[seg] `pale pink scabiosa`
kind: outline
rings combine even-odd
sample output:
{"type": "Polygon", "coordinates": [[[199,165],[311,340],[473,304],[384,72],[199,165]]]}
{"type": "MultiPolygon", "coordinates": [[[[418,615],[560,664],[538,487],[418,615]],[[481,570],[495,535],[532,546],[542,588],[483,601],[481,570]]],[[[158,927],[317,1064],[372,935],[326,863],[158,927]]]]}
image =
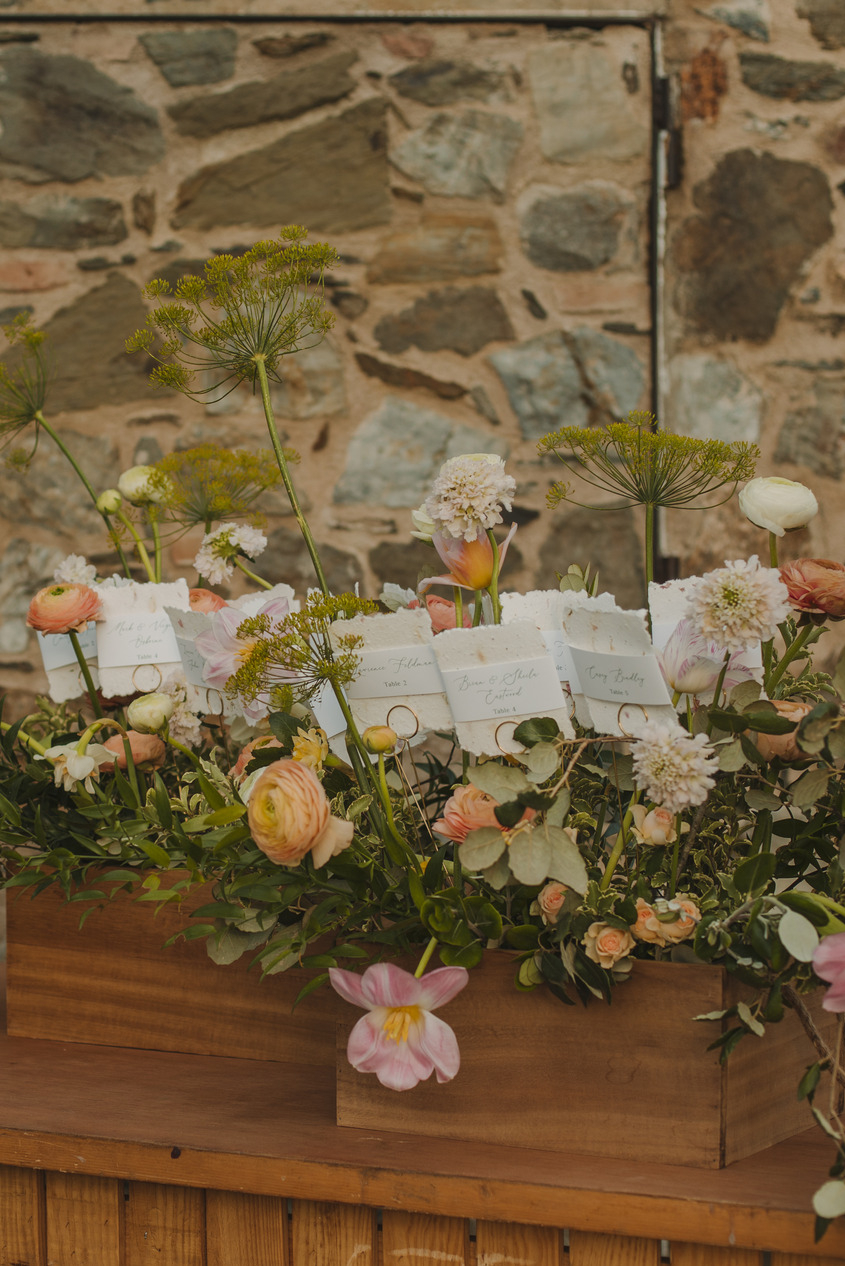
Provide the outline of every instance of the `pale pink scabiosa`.
{"type": "Polygon", "coordinates": [[[845,931],[823,937],[813,955],[813,968],[817,976],[831,985],[826,992],[822,1004],[825,1010],[833,1012],[845,1012],[845,931]]]}
{"type": "Polygon", "coordinates": [[[703,734],[692,736],[680,727],[647,721],[637,736],[633,753],[633,770],[635,783],[652,801],[672,813],[703,803],[714,784],[713,775],[718,767],[718,758],[703,734]]]}
{"type": "Polygon", "coordinates": [[[485,531],[502,522],[501,508],[510,509],[516,488],[515,480],[505,472],[503,459],[497,455],[484,453],[459,456],[449,459],[442,467],[432,486],[432,491],[422,507],[440,532],[456,539],[463,537],[468,542],[476,539],[480,531],[485,531]]]}
{"type": "Polygon", "coordinates": [[[330,983],[342,998],[368,1012],[354,1026],[348,1041],[347,1058],[358,1072],[375,1072],[382,1085],[395,1090],[411,1089],[434,1072],[440,1084],[450,1081],[459,1072],[460,1056],[456,1036],[450,1027],[431,1012],[453,999],[467,983],[468,973],[464,967],[451,966],[435,969],[419,978],[391,963],[379,963],[369,967],[362,976],[337,968],[329,968],[330,983]]]}
{"type": "MultiPolygon", "coordinates": [[[[255,639],[239,639],[236,632],[247,617],[238,609],[227,605],[211,615],[211,626],[198,635],[195,644],[206,661],[203,670],[203,678],[208,686],[221,692],[225,691],[227,683],[249,656],[255,643],[255,639]]],[[[269,701],[267,693],[262,693],[249,703],[240,697],[240,705],[246,718],[254,722],[262,720],[268,713],[269,701]]],[[[262,606],[257,614],[266,615],[272,620],[281,621],[290,613],[290,604],[287,598],[281,597],[272,600],[262,606]]]]}
{"type": "Polygon", "coordinates": [[[194,560],[194,566],[200,576],[204,577],[211,584],[221,584],[232,576],[234,569],[233,559],[242,554],[251,559],[257,558],[267,546],[267,538],[263,532],[251,526],[232,523],[223,523],[213,531],[204,535],[198,552],[194,560]]]}
{"type": "Polygon", "coordinates": [[[753,647],[756,643],[773,639],[778,626],[790,613],[787,590],[777,569],[761,567],[756,555],[749,559],[726,562],[725,567],[705,574],[691,593],[688,603],[688,615],[695,629],[724,652],[734,653],[753,647]]]}
{"type": "MultiPolygon", "coordinates": [[[[714,641],[708,641],[697,631],[688,618],[679,622],[662,651],[658,651],[658,660],[665,680],[672,691],[679,694],[711,699],[719,680],[724,664],[723,653],[714,641]]],[[[753,671],[742,663],[740,653],[734,653],[729,660],[721,688],[728,693],[741,682],[753,679],[753,671]]]]}

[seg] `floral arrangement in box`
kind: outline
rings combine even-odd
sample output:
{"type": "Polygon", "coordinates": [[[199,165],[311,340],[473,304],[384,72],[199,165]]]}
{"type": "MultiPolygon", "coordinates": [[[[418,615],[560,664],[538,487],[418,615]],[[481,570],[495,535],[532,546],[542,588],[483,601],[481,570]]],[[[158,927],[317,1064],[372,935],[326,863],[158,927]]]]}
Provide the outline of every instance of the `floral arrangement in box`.
{"type": "MultiPolygon", "coordinates": [[[[397,1090],[456,1076],[460,1055],[452,1029],[435,1011],[459,993],[487,947],[515,951],[517,989],[547,988],[563,1002],[609,1000],[642,958],[720,964],[756,991],[718,1016],[722,1057],[793,1009],[817,1049],[799,1090],[811,1103],[823,1070],[832,1071],[830,1105],[812,1109],[837,1146],[831,1179],[815,1197],[820,1224],[845,1211],[845,1131],[837,1110],[845,987],[845,874],[841,857],[845,750],[845,661],[830,676],[814,668],[813,651],[830,622],[845,618],[845,564],[816,558],[778,566],[778,539],[816,514],[814,494],[790,480],[754,477],[754,448],[665,434],[647,413],[599,429],[563,428],[539,444],[582,481],[644,511],[648,592],[643,610],[621,610],[588,568],[569,564],[545,591],[506,592],[508,532],[503,524],[518,489],[500,457],[482,452],[448,459],[412,519],[413,535],[431,545],[431,572],[414,591],[387,584],[378,601],[330,591],[273,416],[269,384],[283,374],[283,357],[319,339],[332,322],[322,303],[322,276],[335,254],[294,227],[238,257],[215,256],[201,276],[148,288],[155,308],[128,346],[156,357],[158,383],[210,400],[246,381],[262,397],[271,449],[259,454],[203,446],[124,473],[115,489],[95,490],[47,418],[43,338],[23,320],[7,330],[19,357],[0,371],[0,406],[7,434],[46,433],[70,459],[109,535],[122,573],[100,578],[83,557],[70,556],[30,604],[29,623],[40,634],[51,693],[29,717],[3,720],[0,826],[6,885],[40,890],[54,884],[89,907],[128,887],[151,905],[177,901],[191,885],[212,883],[213,899],[196,911],[183,936],[206,939],[210,958],[226,964],[246,953],[264,974],[303,964],[364,1011],[348,1043],[351,1064],[397,1090]],[[665,586],[651,582],[655,512],[661,507],[706,510],[739,488],[743,513],[769,535],[769,566],[753,557],[665,586]],[[301,598],[262,579],[258,498],[281,482],[314,564],[315,587],[301,598]],[[162,579],[163,541],[201,525],[196,582],[162,579]],[[841,1016],[832,1049],[817,1030],[804,997],[824,981],[824,1008],[841,1016]],[[214,592],[240,571],[251,589],[235,601],[214,592]],[[417,954],[414,973],[392,960],[417,954]]],[[[573,487],[560,482],[549,503],[575,499],[573,487]]]]}

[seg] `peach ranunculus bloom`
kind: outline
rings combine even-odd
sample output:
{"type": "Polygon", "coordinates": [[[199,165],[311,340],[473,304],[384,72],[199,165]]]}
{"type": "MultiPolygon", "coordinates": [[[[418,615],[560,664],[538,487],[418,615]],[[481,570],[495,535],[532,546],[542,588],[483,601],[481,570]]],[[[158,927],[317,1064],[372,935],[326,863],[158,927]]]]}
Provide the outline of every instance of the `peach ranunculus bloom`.
{"type": "Polygon", "coordinates": [[[633,833],[639,842],[654,845],[666,845],[674,843],[677,838],[675,827],[675,815],[663,807],[657,807],[648,812],[644,805],[637,804],[631,807],[631,811],[634,821],[633,833]]]}
{"type": "Polygon", "coordinates": [[[75,583],[58,583],[41,589],[30,602],[26,624],[44,634],[66,634],[72,631],[83,632],[90,621],[101,619],[101,603],[99,595],[87,585],[75,583]]]}
{"type": "MultiPolygon", "coordinates": [[[[434,633],[456,628],[456,614],[455,603],[451,600],[435,595],[428,595],[425,599],[425,603],[431,622],[434,633]]],[[[471,616],[465,608],[463,616],[463,627],[471,628],[471,616]]]]}
{"type": "MultiPolygon", "coordinates": [[[[792,764],[813,759],[812,755],[801,751],[797,744],[795,731],[789,733],[776,735],[756,732],[753,737],[753,741],[763,757],[768,761],[778,758],[785,763],[792,764]]],[[[779,715],[795,723],[796,728],[812,709],[812,704],[798,700],[772,700],[773,704],[779,715]]]]}
{"type": "Polygon", "coordinates": [[[836,619],[845,618],[845,565],[828,559],[803,558],[780,567],[780,575],[789,592],[789,601],[792,607],[798,611],[818,616],[826,616],[836,619]]]}
{"type": "MultiPolygon", "coordinates": [[[[458,786],[444,806],[443,817],[433,824],[433,829],[453,842],[459,844],[463,843],[470,832],[486,827],[494,827],[500,830],[504,829],[495,817],[494,811],[499,802],[472,784],[458,786]]],[[[520,822],[530,822],[537,812],[532,809],[526,809],[520,822]]]]}
{"type": "Polygon", "coordinates": [[[622,959],[627,957],[636,944],[630,931],[614,927],[599,921],[591,923],[582,940],[587,957],[604,968],[609,969],[622,959]]]}
{"type": "Polygon", "coordinates": [[[212,614],[220,610],[226,603],[224,599],[207,588],[199,587],[189,589],[190,610],[196,612],[212,614]]]}
{"type": "Polygon", "coordinates": [[[560,917],[566,894],[569,890],[566,885],[558,881],[549,881],[539,892],[536,901],[543,921],[547,924],[555,924],[560,917]]]}
{"type": "Polygon", "coordinates": [[[256,845],[275,863],[291,867],[297,865],[310,850],[315,867],[321,867],[351,843],[354,831],[353,823],[332,816],[328,799],[322,785],[316,775],[308,766],[292,759],[281,759],[266,767],[254,783],[248,802],[248,822],[256,845]]]}
{"type": "Polygon", "coordinates": [[[657,919],[653,907],[642,898],[638,898],[636,903],[637,919],[630,929],[632,934],[637,940],[664,947],[668,942],[664,930],[666,926],[657,919]]]}
{"type": "MultiPolygon", "coordinates": [[[[166,745],[156,734],[147,734],[128,729],[126,736],[128,740],[132,759],[135,765],[145,764],[154,769],[163,765],[166,754],[166,745]]],[[[120,770],[127,769],[127,762],[123,736],[115,733],[102,745],[109,751],[115,753],[115,763],[120,770]]]]}
{"type": "Polygon", "coordinates": [[[262,735],[248,742],[242,750],[235,765],[229,771],[229,776],[237,783],[245,777],[246,770],[255,752],[268,747],[281,749],[282,745],[273,735],[262,735]]]}

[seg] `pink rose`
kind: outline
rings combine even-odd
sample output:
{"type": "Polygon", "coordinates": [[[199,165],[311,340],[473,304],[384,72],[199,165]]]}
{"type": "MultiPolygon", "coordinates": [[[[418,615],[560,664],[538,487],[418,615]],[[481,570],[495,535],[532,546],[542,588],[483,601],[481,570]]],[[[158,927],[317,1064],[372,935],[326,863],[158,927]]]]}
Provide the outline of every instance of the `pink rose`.
{"type": "Polygon", "coordinates": [[[664,936],[669,943],[677,943],[694,935],[696,928],[701,916],[698,906],[688,897],[679,896],[674,898],[667,903],[668,908],[677,912],[679,917],[675,920],[660,923],[664,936]]]}
{"type": "Polygon", "coordinates": [[[617,928],[601,922],[592,922],[582,940],[587,957],[606,969],[610,969],[619,961],[629,955],[635,944],[634,938],[628,930],[617,928]]]}
{"type": "MultiPolygon", "coordinates": [[[[434,829],[455,843],[462,844],[470,832],[485,827],[503,828],[496,818],[494,811],[499,802],[473,785],[459,786],[444,806],[442,818],[434,823],[434,829]]],[[[529,821],[535,816],[535,809],[526,809],[520,821],[524,822],[529,821]]]]}
{"type": "Polygon", "coordinates": [[[224,599],[207,588],[198,587],[189,589],[190,610],[197,612],[212,614],[221,609],[226,604],[224,599]]]}
{"type": "Polygon", "coordinates": [[[640,842],[658,846],[674,843],[677,837],[675,826],[675,816],[668,810],[662,807],[657,807],[648,812],[644,805],[636,804],[631,809],[634,820],[633,833],[640,842]]]}
{"type": "MultiPolygon", "coordinates": [[[[130,729],[127,733],[132,759],[135,765],[146,764],[154,769],[163,765],[166,753],[166,744],[156,734],[144,734],[130,729]]],[[[127,764],[123,735],[115,734],[102,745],[109,751],[115,753],[115,763],[119,769],[126,770],[127,764]]]]}
{"type": "Polygon", "coordinates": [[[254,842],[273,862],[285,866],[296,866],[310,850],[315,867],[322,866],[351,843],[354,831],[353,823],[331,816],[328,799],[321,783],[310,767],[291,759],[281,759],[266,767],[254,784],[248,803],[248,820],[254,842]]]}
{"type": "Polygon", "coordinates": [[[95,621],[101,618],[101,603],[98,594],[87,585],[75,583],[59,583],[41,589],[31,601],[27,616],[27,625],[45,634],[67,634],[72,630],[76,632],[84,631],[89,621],[95,621]]]}
{"type": "Polygon", "coordinates": [[[637,919],[630,929],[636,939],[645,942],[664,946],[668,943],[664,930],[666,925],[661,923],[656,917],[653,907],[643,899],[639,898],[636,903],[637,919]]]}
{"type": "Polygon", "coordinates": [[[537,897],[537,901],[543,921],[548,924],[553,924],[557,922],[561,912],[566,894],[569,890],[566,885],[558,881],[550,881],[542,888],[537,897]]]}
{"type": "MultiPolygon", "coordinates": [[[[434,633],[456,628],[456,618],[455,603],[451,600],[434,595],[428,595],[425,600],[434,633]]],[[[463,627],[471,628],[471,617],[465,610],[463,618],[463,627]]]]}

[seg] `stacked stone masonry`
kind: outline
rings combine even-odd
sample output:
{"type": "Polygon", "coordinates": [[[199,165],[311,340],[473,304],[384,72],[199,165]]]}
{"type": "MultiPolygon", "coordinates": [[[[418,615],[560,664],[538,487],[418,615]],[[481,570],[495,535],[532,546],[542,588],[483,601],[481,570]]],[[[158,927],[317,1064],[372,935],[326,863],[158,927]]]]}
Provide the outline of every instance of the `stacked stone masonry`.
{"type": "MultiPolygon", "coordinates": [[[[592,562],[622,602],[639,606],[643,589],[636,515],[545,508],[545,493],[562,470],[535,451],[538,438],[562,424],[600,425],[661,398],[665,425],[688,434],[759,442],[762,472],[801,478],[815,486],[823,510],[810,529],[788,540],[787,551],[843,558],[845,446],[845,37],[840,0],[682,0],[625,9],[661,13],[666,69],[677,85],[684,158],[682,182],[667,194],[665,351],[660,383],[652,383],[652,36],[647,20],[587,28],[566,21],[566,3],[547,7],[548,21],[515,21],[502,4],[466,4],[467,21],[427,21],[418,3],[393,4],[408,20],[197,22],[224,9],[204,0],[110,4],[132,21],[38,21],[68,6],[0,0],[0,317],[28,308],[49,334],[54,366],[49,413],[99,488],[112,485],[123,467],[204,441],[255,448],[267,444],[260,402],[244,389],[206,407],[150,386],[143,358],[125,356],[124,339],[145,320],[144,286],[153,276],[175,281],[216,252],[236,251],[294,221],[337,246],[342,258],[326,284],[337,325],[322,346],[289,358],[273,399],[288,442],[303,455],[297,473],[333,586],[377,592],[385,579],[412,586],[432,556],[408,536],[409,517],[445,456],[489,449],[506,456],[519,485],[518,532],[504,580],[514,586],[548,585],[571,562],[592,562]]],[[[25,695],[42,687],[42,676],[24,618],[29,598],[71,550],[104,559],[98,523],[62,460],[44,439],[26,474],[0,470],[0,679],[25,695]]],[[[707,516],[675,515],[663,524],[663,546],[689,572],[766,546],[732,504],[707,516]]],[[[307,558],[279,495],[265,500],[271,542],[262,571],[301,590],[311,581],[307,558]]],[[[170,546],[168,570],[189,575],[197,540],[190,536],[170,546]]],[[[580,12],[611,13],[614,4],[580,4],[580,12]]],[[[241,16],[261,17],[261,4],[242,4],[241,16]]]]}

